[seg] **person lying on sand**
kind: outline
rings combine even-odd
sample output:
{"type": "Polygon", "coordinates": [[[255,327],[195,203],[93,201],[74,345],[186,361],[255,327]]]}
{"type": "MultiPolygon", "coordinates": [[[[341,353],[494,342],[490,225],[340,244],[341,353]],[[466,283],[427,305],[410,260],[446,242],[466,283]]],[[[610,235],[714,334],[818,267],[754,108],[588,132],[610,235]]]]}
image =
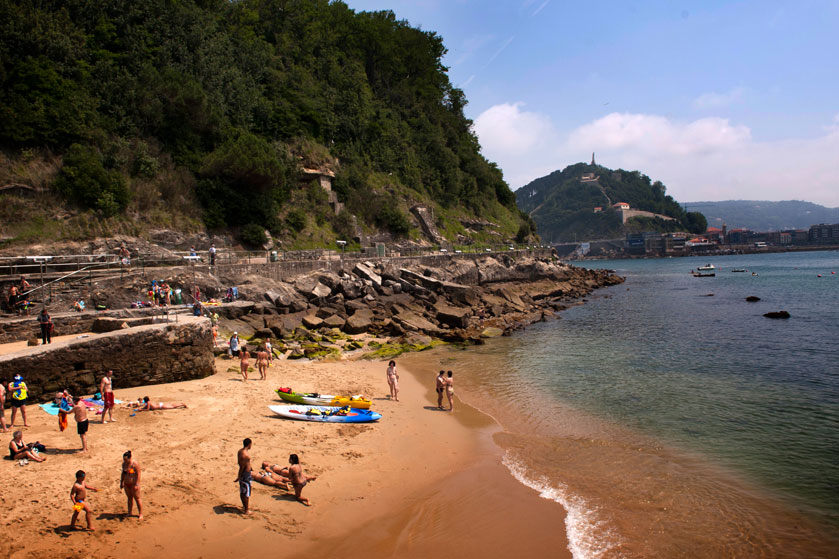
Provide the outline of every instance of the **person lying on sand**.
{"type": "Polygon", "coordinates": [[[294,488],[295,496],[298,501],[307,506],[311,506],[311,501],[301,496],[302,490],[309,482],[318,479],[314,476],[308,476],[303,472],[299,462],[299,458],[297,454],[291,454],[289,458],[290,467],[288,468],[288,472],[291,483],[294,488]]]}
{"type": "Polygon", "coordinates": [[[267,470],[262,470],[253,476],[253,481],[272,487],[278,487],[287,490],[291,490],[287,479],[274,472],[267,470]]]}
{"type": "Polygon", "coordinates": [[[162,410],[181,409],[187,409],[187,405],[181,402],[171,403],[165,403],[161,401],[156,403],[150,401],[150,398],[147,396],[143,398],[143,406],[137,409],[144,411],[162,410]]]}

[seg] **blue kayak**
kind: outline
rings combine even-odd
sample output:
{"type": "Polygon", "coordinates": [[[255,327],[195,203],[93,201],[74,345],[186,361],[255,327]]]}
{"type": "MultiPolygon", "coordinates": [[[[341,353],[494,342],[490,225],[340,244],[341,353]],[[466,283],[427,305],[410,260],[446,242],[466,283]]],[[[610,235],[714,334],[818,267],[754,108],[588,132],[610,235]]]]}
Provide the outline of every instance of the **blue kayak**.
{"type": "Polygon", "coordinates": [[[284,418],[305,421],[324,422],[347,423],[357,423],[372,422],[381,419],[381,414],[370,410],[324,406],[312,406],[302,405],[280,406],[274,405],[268,406],[271,411],[284,418]]]}

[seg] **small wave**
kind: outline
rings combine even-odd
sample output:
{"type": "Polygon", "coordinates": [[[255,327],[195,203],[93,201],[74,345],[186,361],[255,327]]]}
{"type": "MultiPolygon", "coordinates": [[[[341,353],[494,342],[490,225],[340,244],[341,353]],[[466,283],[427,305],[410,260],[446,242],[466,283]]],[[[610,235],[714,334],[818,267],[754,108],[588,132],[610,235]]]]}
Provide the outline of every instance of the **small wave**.
{"type": "Polygon", "coordinates": [[[620,555],[621,538],[600,516],[597,509],[593,507],[582,497],[572,495],[564,484],[560,483],[551,484],[546,478],[534,479],[526,473],[526,467],[513,458],[510,451],[506,451],[502,462],[517,480],[524,485],[538,492],[540,497],[557,502],[566,510],[566,531],[568,542],[568,548],[574,559],[597,559],[620,555]]]}

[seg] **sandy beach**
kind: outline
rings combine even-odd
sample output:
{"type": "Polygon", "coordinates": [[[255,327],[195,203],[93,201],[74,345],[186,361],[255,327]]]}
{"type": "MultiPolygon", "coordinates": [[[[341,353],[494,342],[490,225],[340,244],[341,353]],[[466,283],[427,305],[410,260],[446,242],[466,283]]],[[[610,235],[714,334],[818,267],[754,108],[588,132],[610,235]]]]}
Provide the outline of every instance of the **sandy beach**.
{"type": "Polygon", "coordinates": [[[491,438],[498,428],[491,419],[456,400],[455,413],[437,411],[433,390],[434,371],[422,372],[423,384],[414,371],[400,370],[400,403],[388,400],[384,362],[346,361],[327,363],[274,361],[267,381],[251,380],[244,384],[233,368],[238,362],[218,359],[214,376],[199,380],[121,390],[115,376],[116,398],[128,401],[147,395],[156,401],[186,401],[190,409],[135,413],[119,408],[116,423],[100,424],[98,417],[91,420],[88,454],[76,453],[81,446],[72,420],[64,433],[58,432],[57,419],[32,405],[28,409],[30,427],[24,430],[24,441],[46,444],[48,461],[21,466],[9,460],[2,460],[0,555],[9,557],[156,556],[164,550],[169,557],[204,557],[253,556],[272,550],[319,553],[338,549],[380,557],[424,557],[431,553],[467,557],[498,557],[515,553],[569,557],[562,509],[515,481],[508,473],[491,438]],[[273,390],[280,386],[326,393],[363,393],[374,400],[373,408],[385,416],[379,423],[364,425],[316,424],[281,420],[266,407],[279,402],[273,390]],[[253,438],[252,456],[256,467],[264,461],[286,465],[289,453],[299,453],[305,472],[319,477],[303,490],[314,506],[306,508],[285,491],[254,483],[251,518],[240,515],[235,455],[245,437],[253,438]],[[118,489],[122,453],[130,448],[143,470],[144,521],[126,517],[126,496],[118,489]],[[88,483],[102,490],[88,497],[94,512],[96,532],[71,531],[69,491],[78,468],[88,472],[88,483]]]}

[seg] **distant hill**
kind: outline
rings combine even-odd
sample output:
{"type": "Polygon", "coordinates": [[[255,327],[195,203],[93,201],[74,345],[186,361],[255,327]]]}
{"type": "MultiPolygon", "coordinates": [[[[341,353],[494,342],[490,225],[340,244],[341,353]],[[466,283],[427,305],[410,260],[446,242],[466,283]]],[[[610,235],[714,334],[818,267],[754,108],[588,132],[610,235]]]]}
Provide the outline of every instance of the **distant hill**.
{"type": "Polygon", "coordinates": [[[839,223],[839,208],[829,208],[808,202],[794,200],[774,202],[770,201],[733,200],[729,201],[686,203],[687,209],[695,209],[705,214],[709,226],[721,227],[724,222],[730,228],[745,228],[755,231],[764,231],[808,228],[812,225],[822,223],[839,223]]]}
{"type": "Polygon", "coordinates": [[[628,232],[657,231],[665,232],[678,231],[703,232],[706,227],[706,221],[700,212],[685,212],[681,205],[666,193],[666,186],[659,181],[652,182],[650,178],[638,171],[613,170],[597,165],[578,163],[535,180],[516,191],[518,207],[532,218],[542,239],[548,242],[596,240],[620,237],[628,232]],[[670,220],[648,216],[633,217],[622,223],[621,214],[611,207],[618,202],[628,203],[633,210],[640,210],[674,219],[670,220]],[[601,212],[594,212],[597,207],[603,208],[601,212]]]}

